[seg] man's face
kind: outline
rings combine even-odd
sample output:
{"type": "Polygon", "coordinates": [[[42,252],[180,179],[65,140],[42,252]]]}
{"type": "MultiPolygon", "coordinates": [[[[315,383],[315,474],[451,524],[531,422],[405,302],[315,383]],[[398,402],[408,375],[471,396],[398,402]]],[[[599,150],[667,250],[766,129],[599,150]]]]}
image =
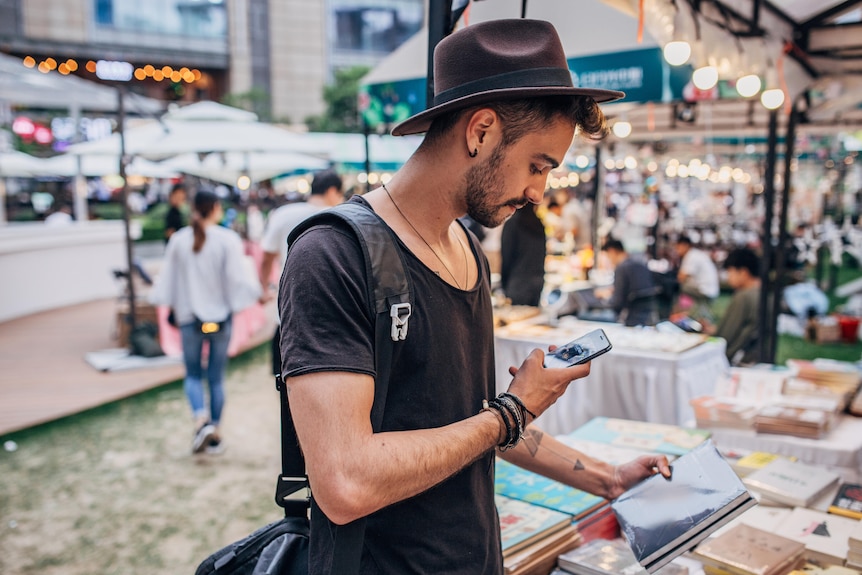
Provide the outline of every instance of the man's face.
{"type": "Polygon", "coordinates": [[[547,127],[529,134],[505,149],[499,143],[485,160],[471,167],[465,175],[463,184],[468,215],[483,226],[498,227],[518,209],[529,203],[541,202],[550,171],[561,163],[574,137],[574,128],[567,120],[561,119],[547,127]]]}
{"type": "Polygon", "coordinates": [[[679,257],[684,257],[687,252],[688,252],[690,247],[688,244],[682,243],[677,243],[675,246],[676,251],[679,257]]]}
{"type": "Polygon", "coordinates": [[[727,282],[730,287],[734,289],[738,288],[742,283],[745,278],[745,274],[741,269],[733,267],[727,267],[726,271],[727,273],[727,282]]]}

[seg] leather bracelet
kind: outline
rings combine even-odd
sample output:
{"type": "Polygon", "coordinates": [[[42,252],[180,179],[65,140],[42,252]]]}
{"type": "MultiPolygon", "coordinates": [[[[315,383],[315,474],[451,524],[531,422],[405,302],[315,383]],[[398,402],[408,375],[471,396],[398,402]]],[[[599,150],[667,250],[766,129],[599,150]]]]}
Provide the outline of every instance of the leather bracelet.
{"type": "Polygon", "coordinates": [[[499,407],[490,405],[489,401],[487,399],[483,399],[483,404],[480,413],[483,412],[488,411],[496,413],[497,417],[501,420],[505,428],[505,434],[502,442],[497,444],[497,448],[507,443],[511,432],[511,427],[506,417],[502,412],[499,407]]]}
{"type": "Polygon", "coordinates": [[[504,392],[499,395],[502,395],[508,397],[514,401],[524,413],[524,418],[526,421],[526,413],[533,417],[533,420],[537,418],[536,414],[535,414],[527,408],[521,399],[515,395],[509,392],[504,392]]]}

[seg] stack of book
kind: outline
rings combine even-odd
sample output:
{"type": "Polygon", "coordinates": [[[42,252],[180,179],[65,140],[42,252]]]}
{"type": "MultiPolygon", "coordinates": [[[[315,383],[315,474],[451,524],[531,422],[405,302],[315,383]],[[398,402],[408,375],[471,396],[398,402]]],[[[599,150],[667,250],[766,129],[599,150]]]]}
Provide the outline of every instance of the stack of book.
{"type": "Polygon", "coordinates": [[[848,537],[848,551],[846,565],[848,567],[858,569],[862,569],[862,521],[858,521],[848,537]]]}
{"type": "Polygon", "coordinates": [[[575,440],[587,440],[597,443],[634,449],[642,452],[663,454],[676,457],[687,453],[711,437],[711,431],[700,429],[690,429],[672,425],[604,417],[595,417],[560,440],[566,441],[565,437],[575,440]]]}
{"type": "Polygon", "coordinates": [[[500,524],[504,568],[507,575],[543,575],[552,569],[559,554],[576,547],[582,542],[576,527],[572,523],[571,515],[496,494],[495,498],[500,524]]]}
{"type": "Polygon", "coordinates": [[[783,458],[794,462],[798,458],[791,456],[785,456],[773,453],[761,451],[753,451],[733,461],[729,461],[732,467],[739,477],[745,477],[758,470],[764,467],[776,459],[783,458]]]}
{"type": "MultiPolygon", "coordinates": [[[[585,575],[647,575],[647,571],[639,564],[631,550],[625,542],[620,539],[598,539],[560,555],[557,563],[560,570],[566,574],[585,575]]],[[[688,568],[670,562],[656,572],[662,575],[688,575],[688,568]]]]}
{"type": "Polygon", "coordinates": [[[672,465],[672,475],[669,480],[657,474],[639,483],[611,502],[622,531],[638,562],[651,573],[695,546],[715,531],[756,504],[756,500],[751,496],[735,473],[709,440],[677,459],[672,465]]]}
{"type": "Polygon", "coordinates": [[[712,427],[719,427],[743,429],[748,429],[752,427],[752,420],[758,409],[754,405],[736,402],[725,398],[718,398],[711,396],[701,396],[690,400],[690,404],[693,409],[697,427],[705,428],[712,427]]]}
{"type": "Polygon", "coordinates": [[[818,385],[828,389],[844,398],[844,404],[840,407],[843,409],[859,388],[862,378],[858,367],[852,363],[826,359],[816,359],[812,361],[793,359],[789,359],[786,363],[789,368],[794,371],[798,378],[808,380],[818,385]]]}
{"type": "Polygon", "coordinates": [[[820,564],[844,565],[849,553],[849,538],[860,521],[816,510],[796,506],[775,530],[776,534],[796,540],[805,545],[805,556],[807,560],[820,564]]]}
{"type": "Polygon", "coordinates": [[[767,433],[789,435],[806,438],[819,439],[829,432],[837,413],[834,411],[777,405],[771,405],[759,409],[753,419],[753,428],[759,433],[767,433]]]}
{"type": "Polygon", "coordinates": [[[828,512],[852,518],[857,520],[862,519],[862,485],[844,482],[840,485],[836,494],[831,503],[827,509],[828,512]]]}
{"type": "Polygon", "coordinates": [[[805,563],[804,565],[788,573],[788,575],[862,575],[862,572],[856,569],[834,565],[820,565],[812,563],[805,563]]]}
{"type": "Polygon", "coordinates": [[[495,473],[495,493],[557,511],[568,514],[575,520],[579,520],[608,503],[603,498],[569,486],[524,469],[498,458],[496,462],[495,473]]]}
{"type": "Polygon", "coordinates": [[[764,500],[768,500],[781,505],[790,506],[808,507],[821,498],[837,485],[840,479],[839,475],[826,469],[783,458],[777,458],[763,467],[742,478],[743,482],[751,489],[759,493],[764,500]]]}
{"type": "Polygon", "coordinates": [[[692,554],[692,557],[703,562],[705,575],[782,575],[802,564],[805,545],[795,540],[743,524],[739,524],[727,531],[700,544],[692,554]]]}

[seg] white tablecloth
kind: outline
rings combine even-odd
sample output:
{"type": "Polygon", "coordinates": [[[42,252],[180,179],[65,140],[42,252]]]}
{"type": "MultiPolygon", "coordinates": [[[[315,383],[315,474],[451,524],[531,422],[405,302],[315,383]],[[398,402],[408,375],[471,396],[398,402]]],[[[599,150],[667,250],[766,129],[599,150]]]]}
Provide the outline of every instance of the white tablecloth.
{"type": "Polygon", "coordinates": [[[710,428],[716,445],[722,449],[733,449],[749,451],[762,451],[796,457],[802,461],[814,465],[825,466],[840,473],[844,481],[857,482],[862,478],[862,419],[847,415],[842,415],[829,434],[820,439],[813,439],[782,435],[758,433],[750,429],[710,428]]]}
{"type": "Polygon", "coordinates": [[[504,392],[512,379],[507,370],[511,366],[519,366],[527,355],[536,347],[546,350],[549,344],[561,345],[597,326],[604,328],[615,348],[592,362],[590,376],[574,381],[562,397],[536,421],[545,432],[555,435],[568,433],[597,416],[603,416],[688,426],[694,425],[694,415],[688,401],[695,397],[712,394],[719,377],[729,369],[723,340],[710,340],[680,353],[639,350],[618,345],[618,341],[631,341],[635,338],[655,337],[654,332],[638,328],[626,328],[617,325],[588,322],[579,322],[547,331],[511,326],[496,330],[495,339],[497,389],[504,392]]]}

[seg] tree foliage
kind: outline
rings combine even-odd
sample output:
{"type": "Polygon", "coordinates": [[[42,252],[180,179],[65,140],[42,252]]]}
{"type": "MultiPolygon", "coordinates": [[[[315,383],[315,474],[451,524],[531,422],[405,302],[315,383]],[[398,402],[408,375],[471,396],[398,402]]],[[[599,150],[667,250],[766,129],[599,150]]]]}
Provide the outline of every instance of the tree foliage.
{"type": "Polygon", "coordinates": [[[357,98],[361,79],[370,69],[365,66],[357,66],[335,71],[334,82],[324,87],[323,95],[327,108],[323,115],[307,117],[305,121],[310,131],[327,132],[358,133],[363,130],[357,105],[357,98]]]}

